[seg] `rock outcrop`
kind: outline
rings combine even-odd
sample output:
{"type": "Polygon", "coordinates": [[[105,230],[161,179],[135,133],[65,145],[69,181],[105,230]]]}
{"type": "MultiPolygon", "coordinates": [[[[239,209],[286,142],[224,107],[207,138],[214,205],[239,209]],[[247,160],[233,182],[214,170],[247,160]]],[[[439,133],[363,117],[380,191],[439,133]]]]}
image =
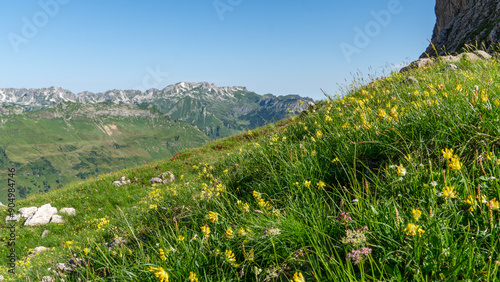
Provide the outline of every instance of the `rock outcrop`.
{"type": "Polygon", "coordinates": [[[496,0],[477,0],[473,1],[461,0],[436,0],[435,12],[437,18],[432,37],[431,44],[421,56],[423,58],[430,56],[442,55],[445,53],[458,53],[463,51],[463,47],[467,45],[476,45],[480,48],[488,48],[494,44],[500,42],[500,1],[496,0]],[[439,53],[436,54],[432,44],[439,53]]]}
{"type": "MultiPolygon", "coordinates": [[[[24,226],[32,226],[43,225],[49,223],[64,223],[66,219],[62,216],[57,214],[58,213],[57,208],[51,206],[51,204],[45,204],[38,208],[36,207],[24,207],[19,209],[17,214],[10,215],[6,217],[5,221],[8,222],[13,221],[17,222],[24,218],[25,219],[24,226]]],[[[65,214],[69,216],[73,216],[76,214],[76,210],[73,208],[69,208],[65,207],[67,208],[62,208],[59,212],[65,214]]],[[[46,235],[44,230],[45,237],[48,233],[47,231],[46,235]]]]}
{"type": "MultiPolygon", "coordinates": [[[[451,55],[443,56],[439,57],[438,59],[444,62],[451,63],[459,62],[463,58],[470,61],[473,61],[485,59],[491,59],[492,56],[485,52],[480,50],[477,50],[472,53],[465,52],[455,56],[451,55]]],[[[433,65],[436,59],[432,58],[421,58],[404,67],[400,70],[400,74],[406,72],[412,69],[416,69],[423,68],[427,66],[433,65]]],[[[450,71],[454,71],[458,69],[457,65],[452,64],[448,64],[445,70],[450,71]]]]}
{"type": "Polygon", "coordinates": [[[151,183],[156,184],[158,183],[165,184],[169,182],[171,182],[175,180],[175,177],[173,173],[169,171],[162,173],[160,176],[151,178],[150,181],[151,183]]]}

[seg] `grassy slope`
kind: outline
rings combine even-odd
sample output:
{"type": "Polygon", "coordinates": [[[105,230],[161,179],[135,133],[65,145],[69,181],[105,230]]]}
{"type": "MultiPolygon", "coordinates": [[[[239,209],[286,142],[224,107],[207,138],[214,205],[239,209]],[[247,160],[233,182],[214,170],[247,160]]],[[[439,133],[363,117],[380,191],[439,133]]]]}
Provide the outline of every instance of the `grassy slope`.
{"type": "MultiPolygon", "coordinates": [[[[57,111],[57,107],[15,116],[3,116],[0,126],[0,181],[5,183],[7,178],[6,170],[13,162],[20,175],[18,185],[31,189],[31,193],[45,192],[71,182],[112,171],[170,157],[180,150],[199,146],[209,140],[201,131],[188,124],[174,121],[168,118],[131,117],[99,115],[95,117],[89,117],[78,114],[80,105],[70,103],[65,111],[66,118],[39,118],[57,111]]],[[[4,203],[7,198],[6,193],[1,193],[0,201],[4,203]]],[[[111,106],[118,109],[123,108],[127,110],[129,106],[111,106]]]]}
{"type": "MultiPolygon", "coordinates": [[[[289,281],[361,281],[422,281],[455,280],[488,281],[497,279],[500,262],[499,235],[500,154],[498,150],[500,131],[500,74],[497,61],[473,62],[461,61],[459,72],[443,72],[444,63],[405,74],[397,73],[354,90],[347,97],[327,100],[315,111],[250,133],[216,141],[197,149],[185,151],[168,160],[118,172],[67,186],[60,190],[17,202],[19,207],[51,203],[58,208],[69,206],[77,208],[77,216],[70,218],[66,224],[17,229],[17,247],[20,264],[17,269],[20,277],[30,276],[33,280],[48,274],[55,263],[64,261],[73,254],[91,259],[92,264],[69,277],[66,281],[79,277],[95,281],[157,281],[163,269],[173,281],[188,281],[191,271],[202,281],[289,281]],[[168,170],[178,176],[174,183],[152,187],[148,179],[168,170]],[[108,250],[103,244],[123,235],[131,242],[128,246],[108,250]],[[136,180],[128,186],[114,187],[110,183],[123,175],[136,180]],[[32,258],[26,258],[31,249],[39,245],[53,248],[32,258]],[[409,75],[416,77],[418,84],[401,82],[409,75]],[[40,233],[47,228],[52,234],[40,240],[40,233]],[[452,149],[451,156],[442,153],[452,149]]],[[[8,234],[3,228],[1,238],[6,241],[8,234]]]]}

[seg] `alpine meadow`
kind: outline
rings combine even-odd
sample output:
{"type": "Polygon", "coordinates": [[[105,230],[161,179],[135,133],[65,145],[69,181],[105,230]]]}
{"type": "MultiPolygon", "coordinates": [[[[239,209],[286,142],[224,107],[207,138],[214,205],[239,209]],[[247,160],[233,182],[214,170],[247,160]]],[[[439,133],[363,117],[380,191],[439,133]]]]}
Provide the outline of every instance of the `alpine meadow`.
{"type": "Polygon", "coordinates": [[[500,0],[272,1],[219,0],[205,1],[101,1],[39,0],[0,3],[4,15],[0,29],[0,53],[4,55],[0,75],[0,281],[78,282],[89,281],[172,282],[233,281],[284,282],[500,281],[500,0]]]}

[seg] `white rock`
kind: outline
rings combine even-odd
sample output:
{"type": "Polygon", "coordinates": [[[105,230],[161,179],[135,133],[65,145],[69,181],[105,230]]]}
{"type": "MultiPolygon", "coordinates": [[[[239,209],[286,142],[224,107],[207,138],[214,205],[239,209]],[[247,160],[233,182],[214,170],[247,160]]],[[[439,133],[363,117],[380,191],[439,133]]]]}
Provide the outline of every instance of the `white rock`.
{"type": "Polygon", "coordinates": [[[454,64],[450,64],[445,67],[445,71],[457,71],[458,69],[458,67],[454,64]]]}
{"type": "Polygon", "coordinates": [[[42,277],[42,278],[41,282],[54,282],[55,280],[50,276],[46,276],[42,277]]]}
{"type": "Polygon", "coordinates": [[[169,171],[162,173],[160,176],[161,179],[163,179],[163,183],[166,183],[171,182],[175,180],[175,177],[173,173],[169,171]]]}
{"type": "Polygon", "coordinates": [[[44,230],[42,233],[41,237],[43,238],[47,236],[48,235],[50,231],[48,230],[44,230]]]}
{"type": "Polygon", "coordinates": [[[13,214],[11,218],[11,216],[7,216],[5,220],[7,224],[7,222],[9,222],[13,221],[17,222],[20,221],[21,217],[21,215],[17,214],[13,214]]]}
{"type": "Polygon", "coordinates": [[[486,52],[481,50],[477,50],[473,52],[475,53],[475,54],[485,59],[490,59],[493,57],[486,52]]]}
{"type": "Polygon", "coordinates": [[[162,179],[157,177],[154,177],[150,179],[150,182],[155,183],[163,183],[163,180],[162,179]]]}
{"type": "Polygon", "coordinates": [[[29,217],[36,212],[38,208],[36,207],[23,207],[18,210],[19,214],[24,218],[28,218],[29,217]]]}
{"type": "Polygon", "coordinates": [[[51,204],[47,204],[42,206],[33,214],[33,215],[28,218],[24,224],[26,226],[30,226],[46,224],[50,222],[52,216],[56,214],[57,212],[57,208],[51,206],[51,204]]]}
{"type": "Polygon", "coordinates": [[[48,249],[49,248],[47,248],[43,246],[39,246],[35,248],[34,249],[34,250],[32,254],[32,255],[36,255],[36,254],[44,251],[48,249]]]}
{"type": "Polygon", "coordinates": [[[64,223],[66,220],[62,216],[55,214],[54,216],[53,214],[50,220],[50,223],[64,223]]]}
{"type": "Polygon", "coordinates": [[[473,53],[469,53],[467,52],[465,53],[461,53],[460,55],[456,56],[460,58],[464,57],[468,60],[473,61],[479,60],[480,58],[479,56],[473,53]]]}
{"type": "MultiPolygon", "coordinates": [[[[2,202],[0,202],[0,207],[2,206],[6,206],[2,204],[2,202]]],[[[0,281],[1,281],[1,280],[0,279],[0,281]]]]}
{"type": "Polygon", "coordinates": [[[76,210],[73,208],[63,208],[59,210],[59,213],[62,214],[64,213],[70,216],[74,216],[76,214],[76,210]]]}
{"type": "Polygon", "coordinates": [[[439,58],[441,59],[445,62],[453,63],[458,62],[460,61],[460,57],[456,56],[449,55],[447,56],[443,56],[439,58]]]}

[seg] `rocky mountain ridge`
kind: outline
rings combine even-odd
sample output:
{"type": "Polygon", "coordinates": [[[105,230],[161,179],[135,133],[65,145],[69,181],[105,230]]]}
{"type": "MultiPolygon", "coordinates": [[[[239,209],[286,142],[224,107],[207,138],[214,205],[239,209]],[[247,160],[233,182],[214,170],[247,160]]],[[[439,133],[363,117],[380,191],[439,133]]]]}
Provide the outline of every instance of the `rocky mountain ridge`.
{"type": "Polygon", "coordinates": [[[460,53],[466,45],[472,45],[487,49],[500,41],[500,1],[496,0],[478,0],[474,1],[462,0],[436,0],[435,12],[436,14],[436,24],[434,28],[430,46],[426,50],[421,56],[422,59],[429,56],[444,55],[446,53],[460,53]],[[438,51],[437,55],[434,48],[438,51]]]}
{"type": "Polygon", "coordinates": [[[214,138],[218,138],[227,136],[285,118],[288,116],[289,112],[297,113],[305,109],[306,103],[300,103],[301,99],[306,102],[314,100],[307,98],[303,98],[298,95],[276,96],[271,94],[261,95],[252,92],[241,86],[229,87],[218,87],[214,84],[203,82],[195,83],[182,82],[168,86],[163,89],[150,89],[143,92],[136,90],[111,90],[101,93],[83,92],[75,94],[68,90],[55,87],[36,89],[24,89],[6,88],[0,89],[0,106],[16,106],[28,111],[47,108],[62,102],[69,102],[91,104],[102,103],[140,105],[154,105],[162,114],[166,114],[175,119],[181,120],[195,125],[207,135],[214,138]]]}

